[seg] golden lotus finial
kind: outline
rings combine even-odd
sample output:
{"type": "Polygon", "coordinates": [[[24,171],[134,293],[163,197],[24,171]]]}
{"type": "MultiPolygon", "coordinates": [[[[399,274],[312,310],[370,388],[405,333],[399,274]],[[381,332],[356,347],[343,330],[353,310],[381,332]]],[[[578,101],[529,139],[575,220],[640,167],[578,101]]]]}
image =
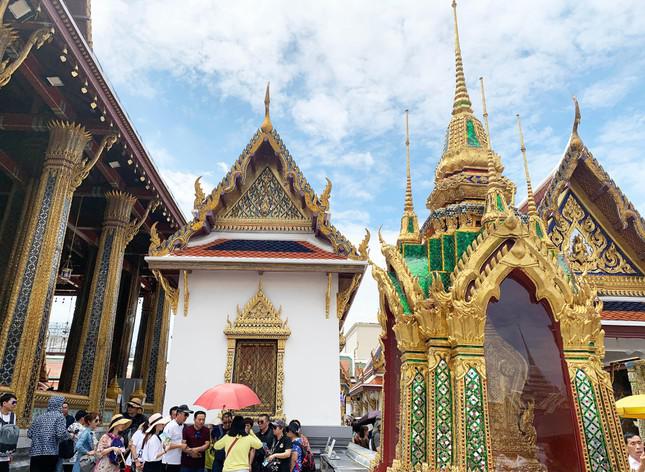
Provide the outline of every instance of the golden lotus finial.
{"type": "Polygon", "coordinates": [[[405,125],[406,139],[405,143],[406,147],[406,182],[405,201],[404,210],[407,212],[414,212],[413,203],[411,178],[410,155],[410,150],[409,127],[409,112],[406,108],[405,113],[405,125]]]}
{"type": "Polygon", "coordinates": [[[461,53],[459,36],[457,14],[457,5],[455,0],[452,3],[453,12],[455,39],[455,47],[456,85],[453,106],[453,115],[463,112],[472,113],[471,103],[467,89],[463,66],[463,62],[461,53]]]}
{"type": "Polygon", "coordinates": [[[267,82],[264,104],[265,104],[265,116],[260,128],[263,132],[268,133],[273,130],[273,126],[270,117],[270,82],[267,82]]]}

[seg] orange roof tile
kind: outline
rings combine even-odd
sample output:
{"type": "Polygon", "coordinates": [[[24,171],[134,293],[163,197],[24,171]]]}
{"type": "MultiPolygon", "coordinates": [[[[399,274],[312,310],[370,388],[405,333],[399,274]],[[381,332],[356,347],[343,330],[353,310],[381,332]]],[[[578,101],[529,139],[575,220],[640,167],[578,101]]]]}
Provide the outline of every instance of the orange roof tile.
{"type": "Polygon", "coordinates": [[[645,321],[645,312],[635,311],[613,311],[604,311],[600,314],[603,320],[628,321],[645,321]]]}

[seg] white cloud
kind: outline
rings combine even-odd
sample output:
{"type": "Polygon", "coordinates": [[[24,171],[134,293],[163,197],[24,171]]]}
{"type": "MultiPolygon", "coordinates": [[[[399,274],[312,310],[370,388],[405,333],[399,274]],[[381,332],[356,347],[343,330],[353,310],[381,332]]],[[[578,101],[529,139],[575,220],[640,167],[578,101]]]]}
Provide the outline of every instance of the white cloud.
{"type": "MultiPolygon", "coordinates": [[[[130,85],[133,80],[142,81],[150,71],[183,77],[216,90],[220,95],[239,97],[259,110],[265,82],[271,79],[275,106],[289,111],[303,131],[338,141],[358,132],[379,133],[398,125],[401,109],[416,106],[420,121],[432,132],[446,124],[445,110],[451,99],[453,78],[451,10],[447,2],[331,2],[315,3],[290,0],[267,2],[214,2],[207,0],[113,0],[93,3],[93,31],[96,51],[115,81],[130,85]]],[[[537,91],[549,89],[574,78],[577,73],[609,61],[616,48],[624,48],[626,36],[631,43],[638,43],[645,34],[636,19],[645,17],[645,3],[634,0],[617,3],[600,1],[580,2],[552,0],[507,3],[502,10],[494,0],[464,3],[459,12],[465,67],[472,88],[478,75],[487,75],[490,102],[499,107],[521,104],[526,107],[537,91]]],[[[590,91],[591,100],[602,100],[595,95],[590,91]]]]}
{"type": "Polygon", "coordinates": [[[585,108],[595,109],[599,108],[612,107],[619,101],[626,96],[630,89],[637,81],[637,77],[631,75],[622,77],[613,77],[601,80],[589,86],[583,93],[580,102],[584,103],[585,108]]]}

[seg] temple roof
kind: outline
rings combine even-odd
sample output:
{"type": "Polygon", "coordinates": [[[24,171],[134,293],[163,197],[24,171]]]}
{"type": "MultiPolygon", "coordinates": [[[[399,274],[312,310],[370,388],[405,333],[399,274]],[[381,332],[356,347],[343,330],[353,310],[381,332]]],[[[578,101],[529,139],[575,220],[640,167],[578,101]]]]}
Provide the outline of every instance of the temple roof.
{"type": "Polygon", "coordinates": [[[220,239],[215,241],[196,246],[189,246],[174,252],[175,256],[192,257],[258,258],[289,259],[307,259],[311,260],[318,259],[343,260],[344,257],[318,247],[307,241],[282,240],[220,239]]]}
{"type": "MultiPolygon", "coordinates": [[[[562,158],[554,170],[535,190],[535,197],[538,213],[548,222],[559,212],[567,190],[572,190],[578,198],[583,198],[587,208],[596,219],[601,219],[605,230],[611,234],[628,254],[633,262],[638,266],[641,272],[645,272],[645,221],[633,205],[579,137],[577,128],[580,121],[580,114],[576,101],[576,116],[574,122],[574,130],[562,158]]],[[[525,199],[518,207],[522,212],[527,212],[527,202],[525,199]]]]}

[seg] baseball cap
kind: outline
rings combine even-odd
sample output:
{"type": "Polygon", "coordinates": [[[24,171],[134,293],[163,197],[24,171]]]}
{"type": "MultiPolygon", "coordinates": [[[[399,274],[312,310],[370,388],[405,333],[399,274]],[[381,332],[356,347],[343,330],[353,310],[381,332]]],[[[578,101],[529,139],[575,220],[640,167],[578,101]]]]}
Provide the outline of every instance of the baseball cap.
{"type": "Polygon", "coordinates": [[[192,414],[195,412],[191,410],[190,410],[188,406],[185,404],[183,404],[177,407],[177,413],[183,413],[192,414]]]}

